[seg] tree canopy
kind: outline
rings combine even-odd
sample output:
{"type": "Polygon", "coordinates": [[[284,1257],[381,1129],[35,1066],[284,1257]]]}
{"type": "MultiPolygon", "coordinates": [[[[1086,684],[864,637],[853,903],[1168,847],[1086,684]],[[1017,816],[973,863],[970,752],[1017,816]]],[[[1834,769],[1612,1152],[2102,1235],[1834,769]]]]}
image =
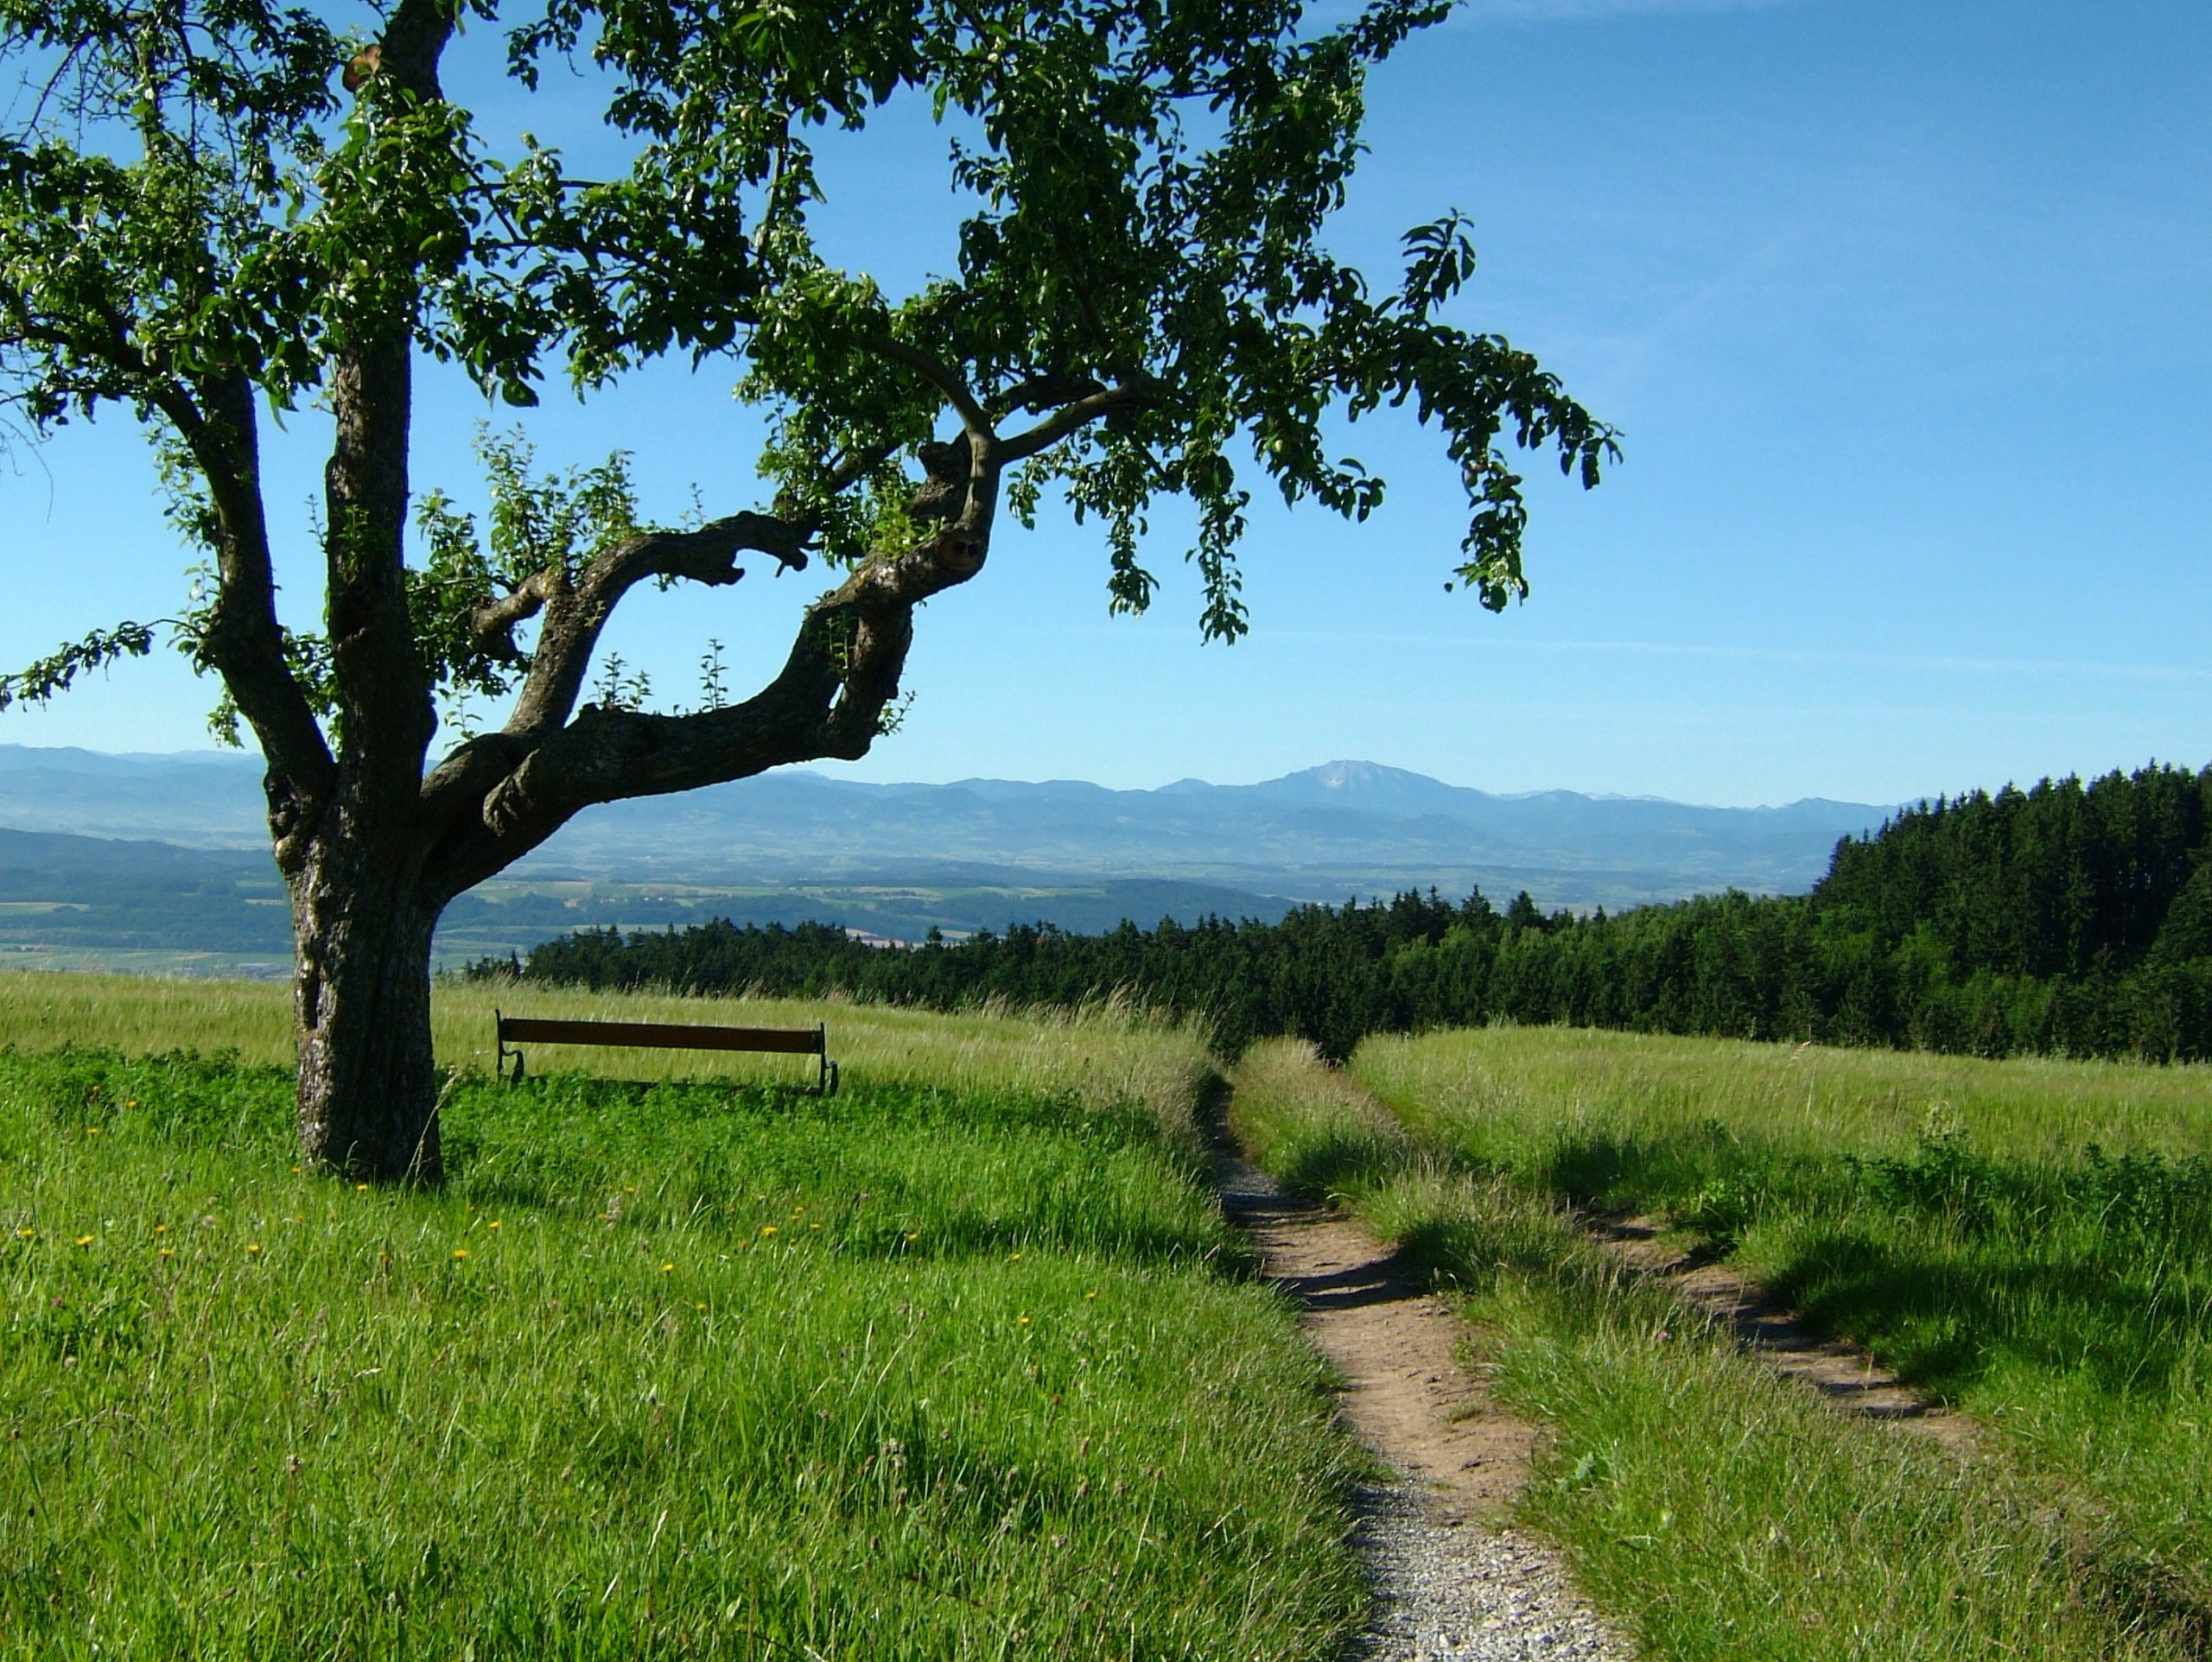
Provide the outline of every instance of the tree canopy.
{"type": "MultiPolygon", "coordinates": [[[[1383,479],[1338,450],[1342,422],[1402,405],[1434,431],[1469,504],[1455,578],[1494,608],[1526,592],[1520,447],[1594,484],[1614,438],[1525,352],[1444,317],[1475,267],[1467,221],[1453,212],[1406,233],[1402,270],[1373,282],[1325,245],[1357,158],[1367,72],[1450,8],[1440,0],[1376,0],[1336,24],[1293,0],[863,0],[832,8],[679,0],[558,0],[518,11],[487,0],[407,0],[343,21],[265,0],[0,0],[0,46],[20,84],[0,133],[0,402],[33,434],[115,404],[156,434],[180,529],[206,553],[208,576],[173,631],[268,758],[272,836],[292,889],[305,976],[378,890],[427,917],[595,802],[717,783],[792,761],[864,753],[896,699],[917,605],[981,570],[1001,509],[1026,525],[1056,493],[1103,535],[1110,605],[1141,612],[1155,593],[1145,544],[1156,504],[1191,504],[1205,634],[1230,640],[1247,628],[1236,561],[1255,490],[1361,519],[1382,499],[1383,479]],[[586,393],[669,354],[725,370],[770,421],[765,503],[732,479],[703,481],[720,514],[680,528],[645,522],[619,464],[545,480],[518,446],[492,447],[490,523],[410,489],[409,425],[418,372],[465,374],[491,399],[525,407],[561,380],[586,393]],[[784,663],[750,698],[672,716],[582,695],[607,617],[640,583],[734,584],[751,558],[831,573],[784,663]],[[903,297],[823,257],[812,232],[819,144],[909,95],[944,124],[960,218],[956,266],[903,297]],[[312,403],[334,417],[323,505],[321,618],[279,619],[261,450],[264,421],[312,403]],[[496,53],[522,90],[576,70],[626,161],[603,178],[578,176],[558,143],[530,137],[501,153],[441,80],[461,49],[496,53]],[[510,700],[503,722],[430,760],[438,698],[464,688],[510,700]]],[[[106,626],[0,683],[0,700],[49,698],[88,667],[151,649],[153,625],[106,626]]]]}

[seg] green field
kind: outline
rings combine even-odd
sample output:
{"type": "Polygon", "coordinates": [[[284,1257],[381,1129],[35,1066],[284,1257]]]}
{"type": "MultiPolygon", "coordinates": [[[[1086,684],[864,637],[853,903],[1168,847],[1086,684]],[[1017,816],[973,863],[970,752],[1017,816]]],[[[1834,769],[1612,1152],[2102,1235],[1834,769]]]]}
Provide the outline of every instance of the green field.
{"type": "Polygon", "coordinates": [[[2212,1634],[2212,1347],[2211,1072],[2101,1064],[1976,1061],[1559,1031],[1497,1029],[1368,1041],[1346,1075],[1320,1070],[1297,1045],[1260,1046],[1238,1078],[1237,1125],[1267,1165],[1309,1191],[1335,1196],[1464,1293],[1504,1396],[1553,1428],[1551,1460],[1525,1511],[1573,1548],[1589,1589],[1666,1658],[2202,1656],[2212,1634]],[[1923,1437],[1831,1414],[1689,1321],[1662,1291],[1633,1285],[1590,1246],[1569,1208],[1656,1215],[1700,1256],[1732,1261],[1977,1420],[1980,1453],[1965,1462],[1923,1437]]]}
{"type": "MultiPolygon", "coordinates": [[[[1346,1533],[1360,1457],[1332,1426],[1324,1380],[1279,1299],[1249,1280],[1192,1161],[1189,1115],[1206,1060],[1195,1038],[1102,1012],[1058,1022],[828,1011],[848,1088],[828,1102],[757,1078],[620,1085],[552,1072],[518,1089],[464,1078],[444,1104],[449,1184],[434,1196],[350,1189],[293,1169],[283,997],[253,986],[18,977],[0,989],[0,1283],[7,1336],[0,1353],[0,1656],[32,1657],[1333,1657],[1364,1615],[1366,1593],[1346,1533]]],[[[481,1048],[489,1018],[463,994],[439,1005],[440,1043],[458,1061],[481,1048]]],[[[653,1003],[595,999],[594,1010],[650,1015],[653,1003]]],[[[824,1013],[748,1008],[756,1021],[824,1013]]]]}
{"type": "MultiPolygon", "coordinates": [[[[435,1007],[451,1182],[435,1195],[358,1189],[300,1175],[290,1153],[288,995],[268,984],[37,974],[0,977],[0,1657],[1085,1657],[1338,1658],[1368,1597],[1348,1532],[1362,1458],[1332,1423],[1325,1380],[1277,1297],[1255,1285],[1205,1188],[1194,1115],[1217,1067],[1199,1031],[1154,1025],[1114,1005],[1057,1017],[441,986],[435,1007]],[[815,1100],[792,1058],[541,1050],[521,1089],[486,1079],[493,1004],[516,1013],[828,1024],[847,1091],[815,1100]]],[[[1354,1210],[1464,1299],[1480,1367],[1548,1435],[1522,1521],[1563,1542],[1594,1602],[1668,1662],[2202,1657],[2212,1640],[2210,1077],[2202,1070],[2011,1062],[1501,1028],[1370,1041],[1342,1072],[1289,1042],[1258,1045],[1236,1070],[1236,1129],[1269,1170],[1354,1210]],[[1577,1215],[1648,1213],[1694,1253],[1739,1265],[1974,1418],[1973,1454],[1824,1409],[1593,1248],[1577,1215]]]]}

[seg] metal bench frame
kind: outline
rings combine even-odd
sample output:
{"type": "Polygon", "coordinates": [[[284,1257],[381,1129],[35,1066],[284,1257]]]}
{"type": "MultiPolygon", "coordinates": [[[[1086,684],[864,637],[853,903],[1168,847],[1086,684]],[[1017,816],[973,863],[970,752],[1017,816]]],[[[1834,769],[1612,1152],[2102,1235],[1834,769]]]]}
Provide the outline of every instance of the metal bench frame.
{"type": "Polygon", "coordinates": [[[812,1093],[825,1097],[836,1094],[839,1083],[839,1064],[826,1054],[826,1024],[811,1029],[754,1028],[506,1017],[495,1009],[498,1073],[511,1084],[524,1077],[524,1054],[511,1042],[667,1049],[684,1049],[810,1055],[819,1058],[820,1074],[812,1093]]]}

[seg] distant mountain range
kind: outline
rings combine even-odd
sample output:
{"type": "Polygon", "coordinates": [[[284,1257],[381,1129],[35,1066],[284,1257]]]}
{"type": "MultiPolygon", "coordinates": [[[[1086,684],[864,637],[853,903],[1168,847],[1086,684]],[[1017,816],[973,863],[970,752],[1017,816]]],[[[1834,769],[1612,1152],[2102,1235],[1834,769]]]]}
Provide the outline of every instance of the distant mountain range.
{"type": "MultiPolygon", "coordinates": [[[[1732,887],[1764,893],[1804,890],[1821,874],[1836,839],[1878,827],[1889,808],[1810,798],[1778,808],[1730,809],[1560,791],[1498,796],[1371,763],[1345,761],[1246,786],[1185,780],[1152,790],[1116,790],[1083,782],[969,779],[948,784],[869,784],[798,769],[682,795],[610,804],[586,812],[511,874],[521,881],[582,880],[777,886],[888,883],[1032,888],[1110,880],[1168,879],[1269,901],[1331,899],[1432,885],[1458,894],[1477,885],[1503,898],[1524,887],[1547,905],[1616,907],[1732,887]]],[[[126,755],[0,745],[0,828],[85,836],[151,840],[204,849],[259,849],[264,838],[258,762],[239,754],[126,755]]]]}

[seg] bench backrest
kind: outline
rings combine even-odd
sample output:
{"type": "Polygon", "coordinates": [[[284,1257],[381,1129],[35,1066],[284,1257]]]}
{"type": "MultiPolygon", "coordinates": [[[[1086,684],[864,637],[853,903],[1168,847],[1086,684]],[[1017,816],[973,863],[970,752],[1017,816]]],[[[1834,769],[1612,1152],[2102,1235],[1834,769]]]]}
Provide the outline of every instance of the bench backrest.
{"type": "Polygon", "coordinates": [[[822,1055],[826,1048],[826,1029],[789,1029],[512,1018],[500,1017],[498,1024],[500,1041],[650,1048],[670,1048],[822,1055]]]}
{"type": "Polygon", "coordinates": [[[827,1055],[826,1025],[810,1029],[757,1028],[715,1025],[509,1018],[496,1011],[498,1072],[513,1082],[522,1080],[524,1064],[523,1053],[508,1046],[523,1042],[638,1048],[658,1048],[783,1053],[817,1056],[822,1063],[816,1092],[825,1096],[836,1093],[839,1068],[827,1055]]]}

